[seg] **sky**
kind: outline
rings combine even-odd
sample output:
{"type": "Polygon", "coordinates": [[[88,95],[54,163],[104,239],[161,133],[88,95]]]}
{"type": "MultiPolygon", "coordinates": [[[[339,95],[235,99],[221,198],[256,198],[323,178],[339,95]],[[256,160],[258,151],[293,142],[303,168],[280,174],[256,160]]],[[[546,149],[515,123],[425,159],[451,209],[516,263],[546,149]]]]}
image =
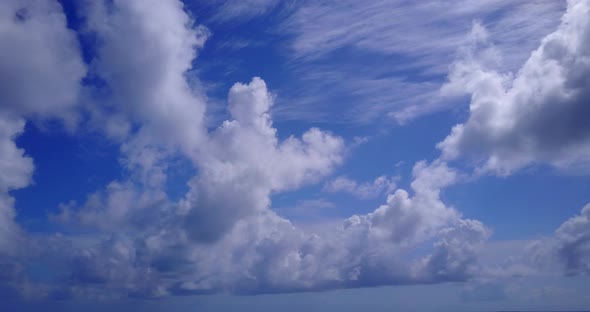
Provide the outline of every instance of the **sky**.
{"type": "Polygon", "coordinates": [[[3,0],[0,5],[0,311],[270,311],[393,311],[590,310],[590,0],[324,1],[288,0],[3,0]]]}

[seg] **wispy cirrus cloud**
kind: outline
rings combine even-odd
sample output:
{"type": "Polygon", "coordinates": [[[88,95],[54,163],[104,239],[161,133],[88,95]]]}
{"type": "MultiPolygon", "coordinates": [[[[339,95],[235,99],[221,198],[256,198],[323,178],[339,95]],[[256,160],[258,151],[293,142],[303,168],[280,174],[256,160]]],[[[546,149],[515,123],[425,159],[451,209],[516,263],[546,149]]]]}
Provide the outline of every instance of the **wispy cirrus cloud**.
{"type": "Polygon", "coordinates": [[[471,35],[473,42],[452,65],[448,80],[442,90],[450,94],[470,94],[469,117],[467,121],[455,126],[445,140],[438,145],[445,159],[469,157],[481,163],[481,171],[507,175],[518,169],[534,163],[545,163],[562,168],[586,168],[590,161],[590,151],[587,146],[590,141],[590,126],[587,119],[590,114],[590,81],[587,77],[590,72],[590,47],[587,43],[590,32],[590,24],[587,17],[590,12],[590,4],[586,1],[571,1],[558,29],[544,37],[538,48],[534,50],[515,76],[503,74],[488,64],[489,52],[494,46],[488,47],[490,36],[482,26],[475,25],[471,35]]]}
{"type": "Polygon", "coordinates": [[[325,184],[323,190],[327,192],[335,193],[340,192],[348,193],[356,197],[363,199],[375,198],[383,194],[387,194],[393,191],[396,187],[396,182],[399,177],[394,177],[380,176],[371,182],[360,183],[344,176],[339,176],[325,184]]]}
{"type": "Polygon", "coordinates": [[[558,1],[455,1],[451,2],[423,1],[416,3],[405,1],[386,0],[369,2],[345,1],[306,2],[296,7],[291,16],[279,27],[280,31],[294,37],[290,46],[293,68],[302,80],[300,87],[293,91],[293,97],[285,100],[287,107],[277,113],[279,118],[301,118],[305,116],[318,119],[327,118],[323,111],[332,111],[346,103],[347,109],[342,112],[342,120],[349,122],[372,123],[386,115],[402,123],[423,114],[447,107],[453,103],[438,96],[438,90],[443,82],[449,65],[453,61],[457,48],[465,44],[473,21],[479,21],[487,27],[501,57],[497,65],[499,71],[515,71],[538,44],[541,38],[556,27],[566,3],[558,1]],[[298,109],[289,109],[289,104],[298,109]]]}

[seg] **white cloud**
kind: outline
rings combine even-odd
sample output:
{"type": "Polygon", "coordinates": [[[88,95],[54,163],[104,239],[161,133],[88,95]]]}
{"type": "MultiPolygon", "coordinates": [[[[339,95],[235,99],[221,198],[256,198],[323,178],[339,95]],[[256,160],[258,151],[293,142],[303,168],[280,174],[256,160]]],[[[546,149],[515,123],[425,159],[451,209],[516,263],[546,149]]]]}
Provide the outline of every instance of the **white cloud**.
{"type": "Polygon", "coordinates": [[[17,257],[23,252],[26,247],[22,230],[15,221],[16,212],[14,208],[14,198],[8,193],[10,191],[26,187],[30,184],[34,168],[33,162],[31,158],[24,155],[24,151],[16,146],[15,141],[16,137],[22,132],[25,124],[24,120],[12,118],[0,114],[0,231],[0,267],[7,271],[0,273],[0,288],[1,288],[17,279],[19,275],[20,265],[17,257]]]}
{"type": "Polygon", "coordinates": [[[499,250],[499,254],[505,254],[503,258],[483,264],[482,276],[494,279],[518,276],[565,276],[586,275],[590,274],[590,203],[582,208],[580,213],[562,223],[552,235],[529,241],[508,243],[515,244],[516,248],[511,247],[508,252],[499,250]]]}
{"type": "Polygon", "coordinates": [[[432,254],[424,259],[424,268],[434,280],[451,280],[462,281],[479,274],[479,267],[477,263],[479,251],[484,247],[484,242],[491,236],[491,231],[485,227],[482,223],[476,220],[462,219],[457,222],[454,226],[443,229],[439,234],[440,237],[435,244],[435,248],[432,254]]]}
{"type": "Polygon", "coordinates": [[[209,139],[198,155],[199,174],[191,183],[191,189],[183,204],[189,212],[187,224],[187,228],[196,240],[209,240],[216,239],[230,228],[238,220],[270,206],[270,193],[296,188],[305,183],[314,182],[331,172],[332,168],[341,162],[344,146],[342,139],[315,128],[310,129],[299,138],[290,137],[279,143],[269,113],[273,99],[267,90],[266,85],[260,78],[255,78],[248,84],[236,84],[231,88],[228,96],[229,110],[232,120],[226,121],[210,135],[209,139]]]}
{"type": "Polygon", "coordinates": [[[59,117],[65,120],[69,127],[75,125],[77,117],[76,107],[79,103],[79,83],[86,73],[86,67],[82,61],[75,33],[67,28],[65,16],[58,1],[20,1],[9,0],[0,2],[0,41],[3,47],[2,58],[0,58],[0,114],[10,113],[33,118],[59,117]]]}
{"type": "Polygon", "coordinates": [[[289,105],[282,105],[277,113],[279,118],[329,121],[334,122],[334,112],[339,111],[337,120],[371,125],[389,115],[401,124],[422,115],[450,107],[455,102],[439,97],[437,93],[458,47],[466,42],[465,36],[474,20],[479,20],[487,27],[494,38],[494,42],[503,56],[497,66],[503,71],[518,69],[543,37],[555,28],[564,10],[565,2],[548,0],[531,2],[527,1],[423,1],[419,3],[395,0],[384,0],[367,3],[358,1],[329,1],[301,3],[279,29],[294,38],[291,44],[293,68],[302,82],[284,100],[289,105]],[[341,103],[346,103],[348,108],[343,110],[341,103]]]}
{"type": "Polygon", "coordinates": [[[182,2],[173,0],[160,1],[101,1],[87,2],[79,6],[80,13],[85,17],[81,35],[97,38],[96,45],[91,53],[91,74],[103,82],[87,87],[85,91],[86,101],[85,109],[90,113],[89,126],[104,133],[120,145],[121,163],[130,174],[130,181],[122,181],[124,188],[132,190],[136,197],[152,191],[160,197],[167,180],[168,159],[180,156],[194,161],[207,136],[205,124],[206,97],[200,89],[198,80],[189,76],[198,52],[204,45],[209,35],[208,29],[196,23],[192,16],[186,11],[182,2]]]}
{"type": "Polygon", "coordinates": [[[381,206],[367,217],[371,225],[371,231],[375,236],[387,238],[402,244],[413,244],[431,236],[443,226],[459,217],[459,213],[451,207],[447,207],[440,199],[439,195],[441,189],[456,182],[457,173],[442,163],[428,165],[423,162],[418,162],[413,169],[414,180],[411,185],[415,195],[410,196],[407,191],[400,189],[396,190],[393,194],[388,196],[386,204],[381,206]]]}
{"type": "Polygon", "coordinates": [[[476,250],[490,233],[480,222],[460,219],[457,212],[441,203],[438,197],[439,188],[453,182],[455,175],[443,164],[428,165],[421,163],[416,166],[414,187],[415,195],[408,198],[398,193],[390,196],[387,203],[368,215],[352,216],[336,228],[328,226],[316,233],[302,231],[268,210],[261,212],[257,215],[238,221],[230,233],[215,244],[198,246],[194,255],[203,270],[185,276],[190,282],[181,283],[181,288],[188,293],[205,291],[210,288],[221,288],[237,293],[251,293],[322,289],[326,288],[431,282],[446,280],[461,280],[473,273],[476,250]],[[440,240],[434,246],[434,253],[424,258],[402,260],[405,255],[430,239],[440,235],[440,240]]]}
{"type": "Polygon", "coordinates": [[[217,13],[211,18],[215,21],[220,21],[224,22],[245,20],[253,18],[264,14],[275,8],[280,2],[276,0],[227,0],[225,1],[221,1],[222,5],[219,6],[217,13]]]}
{"type": "Polygon", "coordinates": [[[489,235],[489,231],[478,221],[461,219],[457,211],[441,203],[439,196],[440,190],[456,181],[457,174],[443,163],[428,164],[419,162],[414,169],[413,196],[401,190],[390,196],[387,202],[370,214],[354,216],[337,225],[330,225],[311,231],[298,228],[269,209],[263,208],[237,219],[224,235],[207,244],[194,241],[189,230],[182,226],[187,221],[173,209],[159,209],[159,213],[145,214],[148,207],[135,210],[131,204],[140,200],[122,185],[113,183],[103,194],[92,195],[88,202],[78,211],[79,216],[89,215],[88,212],[101,212],[92,218],[113,226],[101,228],[93,243],[73,243],[74,237],[60,236],[39,244],[51,250],[42,251],[51,263],[68,263],[67,267],[57,266],[52,268],[70,277],[70,285],[62,285],[57,281],[50,287],[62,290],[69,297],[101,297],[105,298],[127,296],[151,297],[224,292],[239,294],[251,294],[317,290],[344,287],[361,287],[397,284],[434,283],[446,281],[463,281],[476,274],[478,249],[489,235]],[[134,222],[136,216],[143,216],[146,222],[134,222]]]}
{"type": "Polygon", "coordinates": [[[81,59],[75,33],[67,29],[65,16],[58,1],[15,1],[9,0],[0,2],[0,41],[2,45],[2,56],[0,60],[0,265],[2,269],[0,276],[0,288],[3,292],[7,288],[16,285],[25,293],[33,287],[20,282],[26,282],[26,275],[22,261],[29,251],[25,233],[16,222],[15,199],[11,196],[10,191],[26,187],[31,184],[33,172],[35,168],[31,157],[25,155],[25,151],[17,146],[15,140],[24,130],[26,118],[36,121],[43,121],[47,119],[60,119],[69,129],[73,129],[78,122],[79,94],[79,84],[86,72],[86,68],[81,59]]]}
{"type": "Polygon", "coordinates": [[[173,149],[177,148],[189,155],[197,150],[204,136],[204,127],[203,123],[205,108],[204,97],[187,82],[186,75],[191,68],[198,49],[202,48],[208,35],[207,29],[201,26],[195,26],[194,21],[184,10],[182,2],[167,0],[165,1],[115,1],[111,4],[101,1],[89,3],[84,9],[84,13],[87,17],[87,31],[96,35],[99,40],[93,64],[94,73],[104,80],[107,86],[99,92],[108,96],[92,100],[89,110],[94,114],[95,122],[101,127],[106,127],[107,134],[124,136],[129,124],[135,124],[141,127],[134,139],[142,145],[162,146],[173,149]],[[109,6],[116,6],[115,11],[109,6]]]}
{"type": "Polygon", "coordinates": [[[363,183],[359,183],[344,176],[340,176],[326,183],[323,189],[324,191],[333,193],[338,192],[345,192],[362,199],[374,198],[379,196],[384,193],[388,194],[396,188],[396,177],[389,178],[385,176],[379,176],[371,183],[367,182],[363,183]]]}
{"type": "MultiPolygon", "coordinates": [[[[590,94],[590,81],[587,77],[590,70],[590,46],[586,39],[590,33],[590,21],[586,18],[590,12],[590,2],[585,0],[568,2],[568,9],[558,29],[544,38],[539,48],[533,52],[514,78],[495,72],[479,61],[480,50],[476,49],[455,63],[450,74],[446,91],[455,90],[462,84],[463,91],[471,95],[470,115],[467,121],[454,127],[450,135],[438,145],[445,159],[453,159],[459,157],[470,157],[483,162],[482,170],[506,174],[527,165],[537,163],[548,163],[561,168],[584,166],[590,162],[590,125],[587,120],[590,110],[587,104],[590,94]]],[[[474,43],[480,44],[486,38],[481,38],[474,43]]]]}
{"type": "Polygon", "coordinates": [[[557,248],[559,255],[565,265],[565,270],[566,274],[590,274],[590,203],[581,210],[580,214],[566,221],[556,230],[555,237],[558,243],[557,248]]]}
{"type": "Polygon", "coordinates": [[[171,212],[173,208],[166,195],[161,189],[145,187],[129,181],[125,182],[112,181],[103,190],[90,194],[85,203],[79,206],[74,202],[60,205],[60,212],[56,214],[49,214],[50,219],[65,224],[75,225],[76,227],[95,228],[107,233],[115,233],[123,228],[128,230],[135,229],[143,230],[164,221],[162,218],[171,212]]]}
{"type": "Polygon", "coordinates": [[[24,150],[17,147],[14,140],[24,129],[25,122],[21,119],[4,118],[0,114],[0,150],[3,150],[0,154],[0,193],[6,193],[10,190],[22,188],[29,185],[34,169],[33,160],[29,157],[24,155],[24,150]]]}
{"type": "Polygon", "coordinates": [[[13,255],[18,250],[21,239],[21,229],[14,220],[15,216],[14,203],[14,199],[6,194],[0,193],[0,266],[4,259],[2,258],[8,255],[13,255]]]}

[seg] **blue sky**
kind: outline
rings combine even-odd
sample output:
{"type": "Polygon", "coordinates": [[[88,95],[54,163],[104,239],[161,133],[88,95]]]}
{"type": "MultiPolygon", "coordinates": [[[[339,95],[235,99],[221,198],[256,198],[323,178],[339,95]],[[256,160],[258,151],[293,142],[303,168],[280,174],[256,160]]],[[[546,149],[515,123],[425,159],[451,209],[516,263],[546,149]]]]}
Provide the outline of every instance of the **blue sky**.
{"type": "Polygon", "coordinates": [[[280,310],[341,311],[405,309],[410,311],[537,310],[590,310],[590,127],[590,1],[366,1],[229,0],[189,1],[24,1],[8,0],[0,4],[0,196],[0,308],[22,311],[122,311],[134,308],[149,311],[245,311],[280,310]]]}

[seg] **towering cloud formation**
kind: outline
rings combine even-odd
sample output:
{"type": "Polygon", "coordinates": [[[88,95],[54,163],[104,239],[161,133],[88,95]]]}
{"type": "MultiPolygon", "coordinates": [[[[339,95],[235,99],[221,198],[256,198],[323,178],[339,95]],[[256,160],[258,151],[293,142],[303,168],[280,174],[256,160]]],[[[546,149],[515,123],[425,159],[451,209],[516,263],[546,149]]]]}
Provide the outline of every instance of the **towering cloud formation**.
{"type": "Polygon", "coordinates": [[[454,127],[451,134],[438,145],[447,160],[463,156],[472,157],[483,162],[482,169],[505,174],[532,163],[549,163],[559,167],[586,166],[590,163],[590,124],[587,119],[590,114],[590,20],[590,0],[573,0],[568,2],[568,8],[558,29],[543,39],[539,48],[533,53],[513,79],[488,69],[476,58],[469,56],[454,65],[447,88],[458,90],[457,86],[466,87],[464,91],[471,95],[470,115],[467,121],[454,127]]]}
{"type": "Polygon", "coordinates": [[[263,80],[255,77],[251,83],[246,85],[238,83],[231,88],[228,97],[229,111],[233,119],[225,122],[212,133],[207,143],[199,154],[199,174],[191,183],[191,190],[183,203],[188,209],[187,229],[194,239],[208,241],[214,240],[228,230],[236,221],[257,211],[269,208],[271,193],[295,188],[306,182],[312,182],[329,173],[333,167],[341,162],[344,145],[342,139],[314,128],[303,134],[301,139],[290,137],[282,142],[278,140],[268,112],[272,104],[272,99],[263,80]]]}
{"type": "MultiPolygon", "coordinates": [[[[186,152],[193,152],[200,142],[203,132],[204,99],[189,86],[185,76],[192,67],[192,63],[198,49],[202,47],[207,37],[208,31],[201,26],[195,26],[193,21],[183,9],[182,3],[175,1],[115,1],[111,3],[100,1],[90,2],[84,9],[88,18],[87,29],[98,37],[94,63],[97,75],[105,81],[107,97],[98,99],[96,105],[101,105],[103,115],[114,109],[115,113],[112,119],[122,115],[128,123],[141,125],[140,132],[161,145],[170,144],[179,148],[186,152]]],[[[116,124],[113,119],[107,126],[116,124]]],[[[106,131],[117,133],[115,128],[106,131]]]]}

